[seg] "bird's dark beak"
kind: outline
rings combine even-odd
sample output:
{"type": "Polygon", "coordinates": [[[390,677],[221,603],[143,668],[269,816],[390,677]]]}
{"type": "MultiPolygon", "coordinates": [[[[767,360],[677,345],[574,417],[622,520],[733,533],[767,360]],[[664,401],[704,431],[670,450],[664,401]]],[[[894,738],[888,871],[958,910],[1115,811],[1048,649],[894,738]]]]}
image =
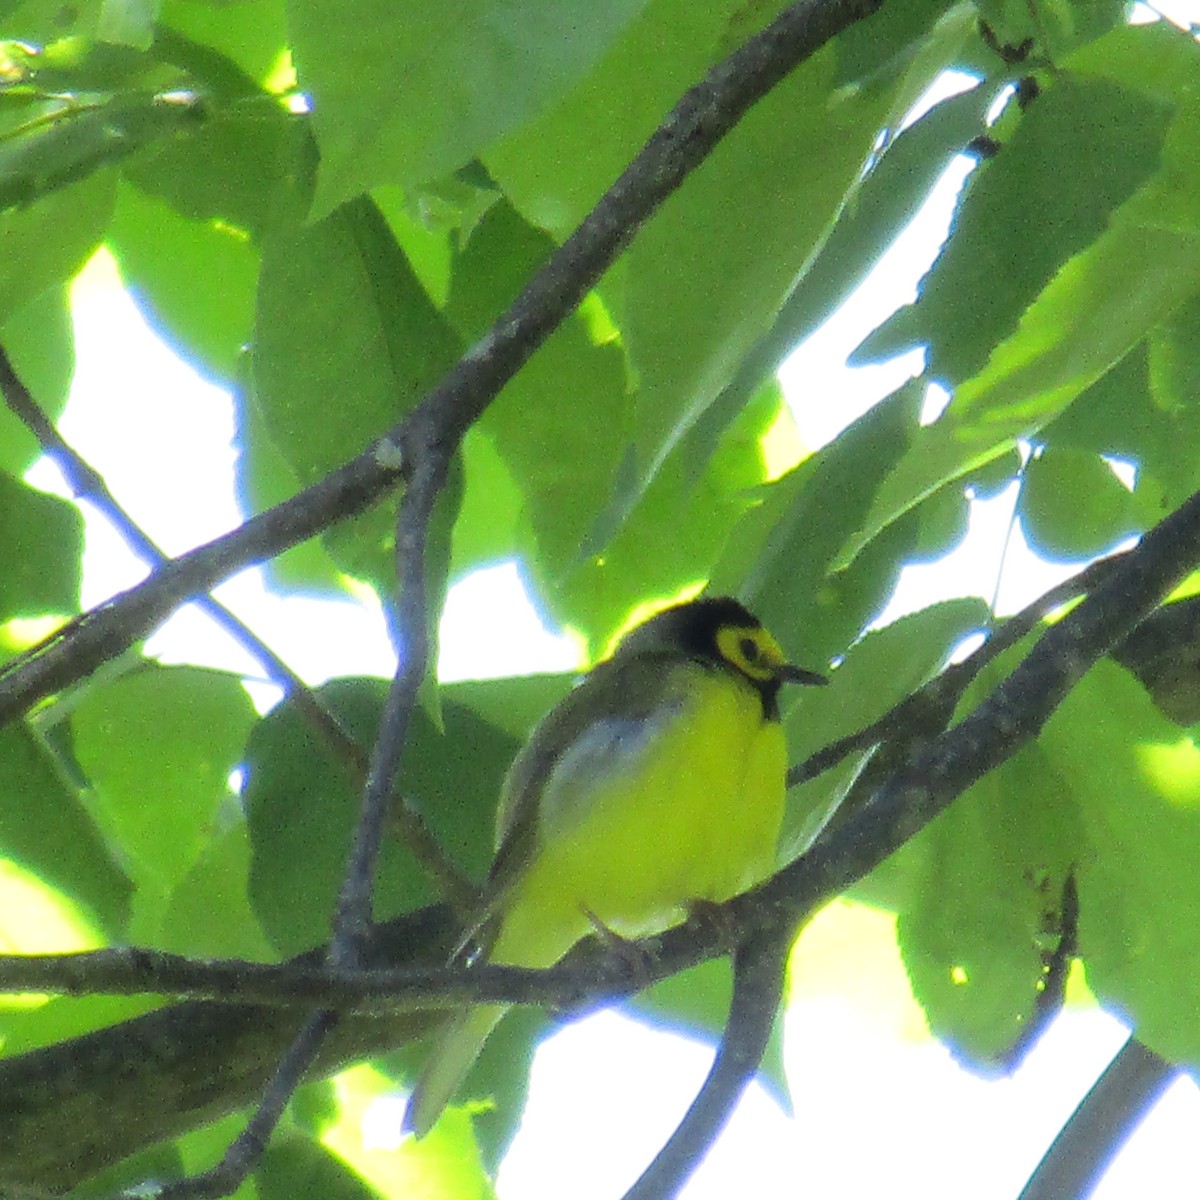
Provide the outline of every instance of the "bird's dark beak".
{"type": "Polygon", "coordinates": [[[778,671],[781,681],[813,686],[823,686],[828,685],[829,681],[825,676],[790,664],[783,664],[778,671]]]}

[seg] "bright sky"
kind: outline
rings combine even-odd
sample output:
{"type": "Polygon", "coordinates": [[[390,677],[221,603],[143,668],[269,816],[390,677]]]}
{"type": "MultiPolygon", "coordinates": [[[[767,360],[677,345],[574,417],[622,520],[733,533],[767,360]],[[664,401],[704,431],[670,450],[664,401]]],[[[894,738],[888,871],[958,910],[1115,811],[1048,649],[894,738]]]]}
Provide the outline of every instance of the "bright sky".
{"type": "MultiPolygon", "coordinates": [[[[1014,1077],[988,1083],[958,1068],[928,1034],[908,989],[887,916],[839,903],[805,932],[794,961],[794,993],[786,1017],[786,1064],[797,1116],[793,1119],[757,1084],[686,1192],[689,1200],[737,1195],[855,1198],[885,1195],[1012,1200],[1055,1131],[1126,1036],[1119,1023],[1092,1007],[1061,1017],[1014,1077]]],[[[85,270],[75,290],[78,366],[71,401],[61,426],[65,437],[102,472],[121,503],[171,553],[208,540],[240,521],[232,490],[233,424],[230,402],[155,339],[119,286],[111,260],[101,252],[85,270]],[[106,433],[111,429],[144,429],[146,438],[136,449],[106,433]]],[[[706,1071],[712,1050],[613,1012],[579,1022],[549,1039],[537,1056],[527,1117],[498,1180],[500,1200],[600,1199],[619,1195],[669,1133],[706,1071]]],[[[882,367],[851,370],[844,356],[888,311],[908,301],[942,238],[968,165],[952,166],[919,217],[844,308],[790,359],[780,376],[791,394],[824,397],[826,402],[794,410],[804,441],[818,446],[921,365],[919,354],[882,367]]],[[[218,593],[310,682],[345,674],[390,674],[394,661],[379,613],[355,604],[277,597],[265,589],[258,571],[247,571],[218,593]],[[336,639],[311,637],[313,628],[338,630],[336,639]]],[[[442,678],[570,669],[576,661],[573,644],[542,629],[512,566],[499,566],[463,581],[451,592],[442,632],[442,678]]],[[[1009,492],[974,508],[967,542],[941,563],[908,569],[882,623],[944,595],[974,592],[1012,612],[1075,569],[1036,560],[1010,525],[1014,496],[1009,492]]],[[[1097,1200],[1200,1195],[1200,1095],[1191,1081],[1180,1081],[1143,1126],[1096,1192],[1097,1200]]],[[[200,615],[189,609],[173,618],[151,643],[152,653],[258,674],[200,615]]],[[[89,520],[84,604],[92,605],[146,573],[110,531],[89,520]]],[[[31,477],[49,488],[55,472],[41,464],[31,477]]]]}

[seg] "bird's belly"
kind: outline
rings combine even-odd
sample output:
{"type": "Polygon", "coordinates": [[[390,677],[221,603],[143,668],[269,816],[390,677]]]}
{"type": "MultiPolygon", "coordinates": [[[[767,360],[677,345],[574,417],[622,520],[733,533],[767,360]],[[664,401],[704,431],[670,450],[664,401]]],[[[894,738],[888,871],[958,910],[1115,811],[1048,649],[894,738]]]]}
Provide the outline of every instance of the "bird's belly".
{"type": "Polygon", "coordinates": [[[691,900],[722,901],[765,877],[772,867],[783,809],[786,748],[780,724],[763,721],[760,695],[748,687],[733,686],[723,677],[706,675],[688,685],[687,699],[644,739],[641,746],[588,787],[586,814],[546,842],[515,893],[493,954],[494,960],[548,966],[589,930],[593,916],[613,931],[632,937],[659,931],[680,919],[691,900]]]}

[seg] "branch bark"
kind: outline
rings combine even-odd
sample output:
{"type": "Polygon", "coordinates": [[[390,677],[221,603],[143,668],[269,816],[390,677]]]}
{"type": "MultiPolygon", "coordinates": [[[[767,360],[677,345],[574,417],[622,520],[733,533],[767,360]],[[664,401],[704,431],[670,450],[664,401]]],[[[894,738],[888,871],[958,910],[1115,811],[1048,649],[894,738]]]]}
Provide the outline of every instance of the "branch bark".
{"type": "MultiPolygon", "coordinates": [[[[788,928],[806,912],[864,876],[978,778],[1032,739],[1083,672],[1154,607],[1200,558],[1200,492],[1143,538],[1141,545],[1113,564],[1101,585],[1043,636],[1019,667],[966,719],[917,753],[851,819],[822,835],[807,854],[758,888],[724,905],[728,920],[691,922],[644,943],[650,978],[660,978],[728,950],[718,926],[743,932],[788,928]]],[[[296,1016],[258,1007],[189,1002],[65,1044],[0,1062],[0,1180],[46,1187],[65,1187],[146,1145],[245,1104],[267,1077],[273,1061],[296,1028],[296,1016]],[[75,1130],[71,1145],[64,1144],[63,1128],[75,1130]]],[[[431,909],[374,931],[366,964],[440,964],[456,939],[457,923],[446,909],[431,909]]],[[[318,1060],[321,1070],[401,1043],[429,1029],[429,1013],[386,1018],[348,1017],[318,1060]]]]}

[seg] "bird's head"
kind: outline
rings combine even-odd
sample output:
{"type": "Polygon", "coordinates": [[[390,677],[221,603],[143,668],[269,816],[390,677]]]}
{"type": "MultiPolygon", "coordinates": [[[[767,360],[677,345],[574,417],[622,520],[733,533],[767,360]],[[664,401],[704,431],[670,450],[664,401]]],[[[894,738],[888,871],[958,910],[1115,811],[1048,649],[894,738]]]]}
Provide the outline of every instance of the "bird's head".
{"type": "Polygon", "coordinates": [[[745,606],[732,597],[705,597],[670,607],[658,613],[628,633],[618,645],[617,656],[658,652],[682,653],[701,662],[738,672],[763,693],[765,709],[772,710],[780,687],[787,682],[821,686],[828,682],[824,676],[789,663],[777,641],[745,606]]]}

